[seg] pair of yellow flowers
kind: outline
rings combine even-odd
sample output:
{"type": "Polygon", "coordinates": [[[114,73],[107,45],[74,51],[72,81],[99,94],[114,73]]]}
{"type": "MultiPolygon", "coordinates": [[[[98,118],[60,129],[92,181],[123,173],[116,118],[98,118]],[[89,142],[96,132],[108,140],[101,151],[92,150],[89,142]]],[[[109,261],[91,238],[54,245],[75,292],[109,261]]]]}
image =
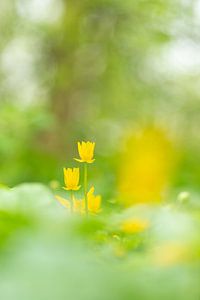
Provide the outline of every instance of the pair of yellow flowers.
{"type": "Polygon", "coordinates": [[[74,198],[73,192],[79,190],[81,186],[79,185],[80,173],[80,168],[64,168],[64,179],[65,185],[64,189],[70,191],[71,191],[71,197],[70,201],[63,198],[59,196],[56,196],[56,199],[64,206],[69,209],[73,212],[84,213],[88,214],[89,213],[95,214],[100,211],[101,201],[101,196],[94,196],[94,187],[91,187],[89,191],[87,185],[87,163],[93,163],[95,159],[93,158],[94,154],[95,142],[78,142],[78,152],[81,159],[74,159],[79,162],[84,163],[84,199],[79,200],[74,198]]]}
{"type": "MultiPolygon", "coordinates": [[[[64,174],[65,188],[63,189],[70,190],[75,190],[73,191],[79,190],[80,186],[79,185],[80,169],[78,168],[72,168],[74,169],[68,168],[64,168],[64,174]]],[[[76,161],[83,163],[93,163],[95,159],[93,159],[94,153],[95,143],[89,142],[81,142],[83,143],[78,142],[78,150],[80,158],[80,159],[75,158],[76,161]]]]}

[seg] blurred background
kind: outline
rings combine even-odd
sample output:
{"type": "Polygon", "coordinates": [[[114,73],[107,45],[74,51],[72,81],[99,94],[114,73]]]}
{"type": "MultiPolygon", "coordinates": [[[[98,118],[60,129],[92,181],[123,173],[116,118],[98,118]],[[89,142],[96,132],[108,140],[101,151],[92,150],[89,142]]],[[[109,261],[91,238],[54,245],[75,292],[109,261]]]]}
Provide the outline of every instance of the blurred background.
{"type": "Polygon", "coordinates": [[[111,199],[116,196],[124,198],[128,206],[132,201],[157,201],[180,190],[196,192],[200,190],[200,172],[198,164],[200,157],[200,132],[199,128],[200,112],[200,30],[200,1],[174,0],[124,0],[0,0],[0,182],[10,186],[25,182],[41,182],[50,184],[56,180],[62,183],[62,167],[76,165],[71,159],[77,156],[76,141],[89,140],[96,142],[96,161],[90,176],[100,192],[111,199]]]}

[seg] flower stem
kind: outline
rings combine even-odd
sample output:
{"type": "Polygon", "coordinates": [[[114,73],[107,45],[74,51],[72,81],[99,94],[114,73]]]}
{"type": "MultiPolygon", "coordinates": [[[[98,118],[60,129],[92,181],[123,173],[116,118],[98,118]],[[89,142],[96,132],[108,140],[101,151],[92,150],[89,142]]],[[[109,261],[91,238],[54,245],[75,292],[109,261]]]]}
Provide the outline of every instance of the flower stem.
{"type": "Polygon", "coordinates": [[[85,203],[85,207],[86,215],[88,215],[88,205],[87,192],[88,188],[87,175],[88,171],[87,173],[87,163],[84,163],[84,191],[85,203]]]}
{"type": "Polygon", "coordinates": [[[73,197],[74,199],[73,195],[73,191],[72,189],[70,194],[71,198],[71,213],[73,213],[74,209],[74,204],[73,197]]]}

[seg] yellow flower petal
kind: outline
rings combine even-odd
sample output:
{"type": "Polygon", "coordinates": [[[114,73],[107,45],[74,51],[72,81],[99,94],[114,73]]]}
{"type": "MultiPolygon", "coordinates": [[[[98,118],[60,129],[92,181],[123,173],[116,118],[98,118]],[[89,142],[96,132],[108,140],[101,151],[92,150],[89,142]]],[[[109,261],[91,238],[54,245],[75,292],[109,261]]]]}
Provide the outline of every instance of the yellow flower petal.
{"type": "Polygon", "coordinates": [[[70,209],[70,202],[66,199],[58,195],[55,195],[56,200],[63,206],[68,209],[70,209]]]}
{"type": "Polygon", "coordinates": [[[74,160],[75,160],[82,163],[83,161],[84,163],[84,161],[80,159],[74,158],[74,160]]]}

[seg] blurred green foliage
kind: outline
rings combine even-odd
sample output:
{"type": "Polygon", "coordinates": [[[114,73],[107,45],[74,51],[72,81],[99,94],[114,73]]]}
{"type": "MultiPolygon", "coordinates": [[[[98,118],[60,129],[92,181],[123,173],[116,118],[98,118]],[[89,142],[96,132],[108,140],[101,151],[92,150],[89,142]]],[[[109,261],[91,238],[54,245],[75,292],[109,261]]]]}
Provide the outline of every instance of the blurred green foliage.
{"type": "Polygon", "coordinates": [[[150,299],[198,299],[200,293],[199,284],[199,258],[200,252],[199,229],[199,203],[191,199],[187,203],[182,203],[179,198],[173,205],[168,203],[163,206],[146,206],[138,205],[120,213],[103,214],[98,217],[71,216],[64,208],[60,207],[46,187],[38,184],[23,184],[11,189],[0,189],[0,258],[1,264],[0,279],[1,296],[5,299],[62,299],[68,298],[73,299],[150,299]],[[150,222],[149,228],[144,232],[126,233],[122,232],[119,225],[122,221],[131,217],[147,218],[150,222]]]}
{"type": "Polygon", "coordinates": [[[95,178],[99,185],[104,187],[105,195],[112,197],[117,181],[113,174],[117,172],[119,165],[118,156],[122,148],[122,140],[126,132],[151,124],[166,130],[172,140],[180,158],[175,177],[171,179],[170,185],[181,189],[182,187],[199,189],[200,174],[196,162],[199,158],[199,132],[198,128],[199,112],[199,75],[198,64],[192,55],[198,44],[198,1],[143,1],[120,1],[52,0],[46,1],[2,0],[0,6],[1,38],[0,43],[1,53],[0,76],[0,122],[1,138],[0,147],[1,181],[10,185],[26,181],[41,181],[46,183],[55,179],[61,179],[62,174],[58,170],[69,162],[68,158],[75,154],[72,146],[76,140],[90,139],[98,142],[96,152],[98,159],[95,178]],[[106,175],[102,180],[98,173],[99,166],[106,175]]]}

